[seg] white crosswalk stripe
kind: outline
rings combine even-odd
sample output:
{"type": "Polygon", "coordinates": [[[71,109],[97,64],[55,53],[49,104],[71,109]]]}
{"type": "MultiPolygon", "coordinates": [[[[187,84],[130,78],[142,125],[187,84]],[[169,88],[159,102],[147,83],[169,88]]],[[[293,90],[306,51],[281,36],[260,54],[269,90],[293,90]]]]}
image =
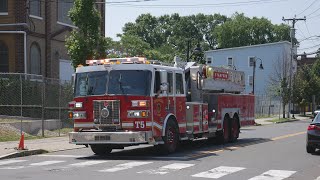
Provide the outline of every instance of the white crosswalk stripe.
{"type": "Polygon", "coordinates": [[[39,155],[37,156],[44,157],[54,157],[69,158],[78,158],[85,157],[87,156],[75,155],[55,155],[41,154],[43,155],[39,155]]]}
{"type": "Polygon", "coordinates": [[[262,174],[258,176],[254,177],[248,180],[281,180],[289,177],[295,173],[296,171],[277,170],[270,170],[266,172],[265,172],[262,174]]]}
{"type": "Polygon", "coordinates": [[[27,161],[28,160],[7,160],[3,161],[0,161],[0,165],[4,165],[16,163],[23,162],[27,161]]]}
{"type": "Polygon", "coordinates": [[[208,178],[217,179],[221,177],[226,176],[226,175],[234,173],[246,169],[242,167],[233,167],[223,166],[219,166],[219,167],[212,169],[208,171],[207,171],[192,175],[192,177],[197,177],[208,178]]]}
{"type": "Polygon", "coordinates": [[[320,180],[320,176],[315,179],[316,180],[320,180]]]}
{"type": "Polygon", "coordinates": [[[153,163],[151,162],[142,162],[138,161],[136,162],[132,162],[116,165],[115,167],[107,169],[101,170],[98,171],[101,172],[114,172],[123,170],[130,169],[134,167],[135,167],[148,164],[153,163]]]}
{"type": "Polygon", "coordinates": [[[69,166],[81,167],[94,165],[109,162],[107,161],[100,161],[96,160],[98,161],[86,161],[78,163],[70,164],[69,166]]]}
{"type": "Polygon", "coordinates": [[[170,172],[176,171],[186,168],[194,166],[194,164],[177,163],[173,163],[173,164],[168,165],[160,167],[161,168],[156,169],[152,169],[139,172],[137,173],[157,174],[161,174],[160,175],[166,174],[170,172]]]}
{"type": "Polygon", "coordinates": [[[55,164],[64,162],[66,161],[42,161],[44,162],[34,163],[30,164],[30,166],[42,166],[55,164]]]}

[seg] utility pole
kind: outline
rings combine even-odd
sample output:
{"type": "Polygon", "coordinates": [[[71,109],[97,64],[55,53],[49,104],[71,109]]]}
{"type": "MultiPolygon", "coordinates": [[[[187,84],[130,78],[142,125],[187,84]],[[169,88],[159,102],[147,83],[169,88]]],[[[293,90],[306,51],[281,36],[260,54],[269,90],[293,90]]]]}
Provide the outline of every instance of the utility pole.
{"type": "MultiPolygon", "coordinates": [[[[292,63],[294,56],[293,57],[293,52],[295,44],[294,42],[295,36],[295,24],[299,21],[306,21],[306,17],[302,18],[296,18],[296,16],[293,18],[282,18],[283,21],[292,21],[292,25],[290,33],[291,41],[291,57],[289,67],[289,94],[288,111],[288,115],[287,113],[288,118],[290,117],[290,113],[292,101],[292,67],[292,63]]],[[[293,117],[294,119],[294,115],[293,113],[293,117]]]]}

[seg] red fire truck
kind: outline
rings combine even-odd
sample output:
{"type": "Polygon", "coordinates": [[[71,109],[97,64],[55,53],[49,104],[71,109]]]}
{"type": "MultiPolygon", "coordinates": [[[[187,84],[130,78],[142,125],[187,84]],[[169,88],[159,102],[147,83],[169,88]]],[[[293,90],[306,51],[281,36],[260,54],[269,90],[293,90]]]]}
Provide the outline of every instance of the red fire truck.
{"type": "Polygon", "coordinates": [[[241,94],[244,89],[244,73],[230,69],[200,65],[192,62],[180,63],[176,58],[174,66],[164,65],[157,61],[152,61],[139,57],[123,58],[96,60],[87,60],[88,65],[76,68],[74,92],[74,100],[69,103],[70,111],[68,116],[74,120],[74,131],[69,134],[69,142],[78,145],[89,145],[95,154],[104,154],[109,153],[114,149],[121,149],[127,146],[143,144],[152,144],[157,146],[167,153],[173,153],[176,149],[179,141],[192,140],[203,138],[217,138],[223,142],[231,142],[238,139],[241,126],[254,124],[254,95],[241,94]]]}

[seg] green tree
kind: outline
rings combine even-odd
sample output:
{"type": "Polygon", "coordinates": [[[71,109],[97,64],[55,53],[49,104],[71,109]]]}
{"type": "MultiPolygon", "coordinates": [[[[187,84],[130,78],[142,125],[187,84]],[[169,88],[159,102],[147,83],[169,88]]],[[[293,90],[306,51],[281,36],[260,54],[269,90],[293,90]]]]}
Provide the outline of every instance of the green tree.
{"type": "Polygon", "coordinates": [[[99,13],[95,8],[93,0],[75,0],[73,8],[70,10],[69,15],[72,21],[77,28],[72,31],[70,36],[66,40],[66,46],[68,50],[68,53],[72,61],[73,65],[75,69],[79,64],[85,64],[86,59],[98,58],[102,58],[106,56],[106,50],[108,47],[108,42],[100,33],[100,17],[99,13]]]}
{"type": "Polygon", "coordinates": [[[150,45],[141,39],[137,36],[129,35],[123,35],[125,36],[121,36],[121,45],[123,49],[123,52],[128,56],[142,56],[144,55],[144,51],[150,49],[150,45]]]}

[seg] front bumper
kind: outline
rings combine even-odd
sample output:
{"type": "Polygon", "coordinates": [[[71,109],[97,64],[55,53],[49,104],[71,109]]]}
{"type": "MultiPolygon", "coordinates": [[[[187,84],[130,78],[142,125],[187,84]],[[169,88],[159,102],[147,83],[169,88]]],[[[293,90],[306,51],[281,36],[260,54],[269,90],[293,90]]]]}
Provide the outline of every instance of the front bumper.
{"type": "Polygon", "coordinates": [[[147,144],[145,143],[153,144],[157,144],[152,136],[152,132],[150,131],[125,132],[113,132],[93,131],[88,131],[84,132],[70,132],[69,135],[69,143],[74,144],[105,144],[124,145],[128,145],[147,144]]]}

